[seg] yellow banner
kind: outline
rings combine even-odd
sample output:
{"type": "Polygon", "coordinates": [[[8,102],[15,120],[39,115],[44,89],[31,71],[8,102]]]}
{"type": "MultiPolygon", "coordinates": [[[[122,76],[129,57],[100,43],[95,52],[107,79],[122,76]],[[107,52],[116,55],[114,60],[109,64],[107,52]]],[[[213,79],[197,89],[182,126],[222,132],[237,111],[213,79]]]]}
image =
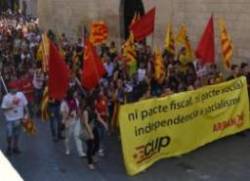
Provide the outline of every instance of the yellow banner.
{"type": "Polygon", "coordinates": [[[129,175],[134,175],[144,170],[160,159],[184,154],[196,149],[208,143],[226,136],[234,134],[250,128],[249,113],[249,101],[245,76],[231,81],[215,85],[206,87],[193,91],[173,95],[168,97],[152,99],[122,106],[119,115],[120,130],[121,134],[124,159],[126,168],[129,175]]]}

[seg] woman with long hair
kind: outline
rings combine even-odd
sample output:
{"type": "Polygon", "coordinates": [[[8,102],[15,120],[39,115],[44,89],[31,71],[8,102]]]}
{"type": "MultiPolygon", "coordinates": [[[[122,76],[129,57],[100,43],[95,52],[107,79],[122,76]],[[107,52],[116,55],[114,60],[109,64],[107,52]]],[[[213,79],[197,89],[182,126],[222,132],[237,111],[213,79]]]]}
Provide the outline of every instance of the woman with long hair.
{"type": "Polygon", "coordinates": [[[95,169],[94,160],[95,154],[98,152],[99,148],[99,136],[96,124],[97,120],[97,117],[95,112],[94,105],[93,101],[90,101],[90,97],[88,100],[86,99],[83,101],[82,102],[81,111],[82,109],[81,119],[82,127],[82,131],[83,137],[86,142],[87,148],[87,154],[88,166],[90,170],[94,170],[95,169]]]}

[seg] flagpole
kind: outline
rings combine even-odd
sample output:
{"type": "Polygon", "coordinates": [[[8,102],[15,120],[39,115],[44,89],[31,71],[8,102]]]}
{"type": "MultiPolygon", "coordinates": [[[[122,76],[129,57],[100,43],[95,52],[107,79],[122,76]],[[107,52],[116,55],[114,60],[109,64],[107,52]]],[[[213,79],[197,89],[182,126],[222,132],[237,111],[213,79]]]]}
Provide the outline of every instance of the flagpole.
{"type": "Polygon", "coordinates": [[[4,88],[5,92],[8,93],[8,90],[3,78],[1,72],[0,74],[0,78],[4,88]]]}
{"type": "Polygon", "coordinates": [[[80,80],[76,77],[75,76],[75,80],[80,89],[84,96],[86,96],[87,95],[82,86],[80,80]]]}
{"type": "Polygon", "coordinates": [[[44,65],[43,69],[44,67],[44,72],[48,71],[47,70],[48,57],[46,56],[48,55],[46,51],[45,43],[43,42],[45,41],[44,38],[46,37],[42,36],[42,44],[43,48],[42,49],[45,59],[44,61],[43,59],[43,67],[44,65]]]}
{"type": "Polygon", "coordinates": [[[151,39],[152,43],[151,41],[152,46],[151,44],[153,50],[154,46],[155,33],[153,33],[152,36],[152,41],[151,39]]]}

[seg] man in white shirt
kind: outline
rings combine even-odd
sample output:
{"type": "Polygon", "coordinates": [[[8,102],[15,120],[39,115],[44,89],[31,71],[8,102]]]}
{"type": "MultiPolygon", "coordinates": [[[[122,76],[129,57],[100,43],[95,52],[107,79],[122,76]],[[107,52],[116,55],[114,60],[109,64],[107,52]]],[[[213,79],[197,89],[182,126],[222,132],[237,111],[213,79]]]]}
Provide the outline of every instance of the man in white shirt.
{"type": "Polygon", "coordinates": [[[20,151],[18,145],[19,138],[21,130],[21,124],[23,120],[28,113],[28,111],[27,106],[28,102],[25,96],[22,92],[17,92],[15,88],[14,87],[10,87],[10,92],[6,94],[3,98],[2,102],[1,107],[3,110],[6,120],[6,124],[7,144],[7,149],[6,153],[9,157],[12,153],[12,152],[16,154],[20,153],[20,151]]]}

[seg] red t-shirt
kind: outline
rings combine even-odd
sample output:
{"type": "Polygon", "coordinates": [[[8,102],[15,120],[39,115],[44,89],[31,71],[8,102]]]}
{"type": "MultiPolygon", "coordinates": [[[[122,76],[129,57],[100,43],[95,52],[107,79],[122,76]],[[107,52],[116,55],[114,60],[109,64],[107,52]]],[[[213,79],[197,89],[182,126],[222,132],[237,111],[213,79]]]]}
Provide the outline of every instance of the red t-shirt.
{"type": "Polygon", "coordinates": [[[33,99],[33,88],[32,79],[28,78],[23,80],[18,80],[10,82],[8,85],[9,88],[14,88],[24,93],[28,101],[32,101],[33,99]]]}
{"type": "Polygon", "coordinates": [[[95,104],[96,110],[104,120],[106,120],[108,115],[107,116],[108,110],[108,101],[106,97],[101,97],[103,98],[97,99],[95,104]]]}
{"type": "Polygon", "coordinates": [[[34,87],[33,89],[32,79],[30,78],[23,80],[20,81],[20,88],[23,93],[24,93],[28,100],[29,101],[33,101],[34,87]]]}

